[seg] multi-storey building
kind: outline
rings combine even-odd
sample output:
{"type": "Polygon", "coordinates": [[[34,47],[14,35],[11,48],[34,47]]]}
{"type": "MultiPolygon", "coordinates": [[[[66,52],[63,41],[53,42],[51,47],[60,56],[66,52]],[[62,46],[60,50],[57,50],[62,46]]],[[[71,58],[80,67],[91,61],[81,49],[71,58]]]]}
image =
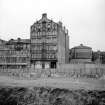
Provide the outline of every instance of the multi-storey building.
{"type": "Polygon", "coordinates": [[[5,69],[25,69],[30,68],[31,71],[31,69],[46,68],[57,68],[58,65],[68,63],[69,61],[69,39],[68,32],[62,24],[61,22],[56,23],[53,21],[47,18],[47,14],[42,14],[42,18],[38,21],[37,21],[31,26],[30,35],[30,39],[19,39],[21,38],[16,39],[12,39],[8,41],[0,40],[0,68],[1,70],[5,69]]]}
{"type": "Polygon", "coordinates": [[[92,56],[93,54],[92,58],[92,61],[95,63],[100,63],[105,64],[105,52],[97,51],[98,52],[93,52],[92,56]]]}
{"type": "Polygon", "coordinates": [[[74,47],[71,49],[70,50],[70,63],[92,63],[92,48],[87,46],[84,46],[83,44],[79,44],[81,45],[74,47]]]}
{"type": "Polygon", "coordinates": [[[93,48],[86,46],[83,45],[83,44],[79,44],[81,45],[74,47],[70,49],[69,55],[69,59],[70,63],[86,63],[101,64],[105,64],[105,52],[100,51],[96,51],[96,52],[91,49],[93,48]]]}
{"type": "Polygon", "coordinates": [[[38,21],[34,23],[31,27],[30,37],[31,43],[30,47],[31,55],[31,62],[33,67],[36,68],[56,68],[57,66],[58,65],[64,63],[62,64],[67,63],[68,63],[69,59],[68,60],[69,56],[69,40],[68,31],[64,28],[66,27],[63,27],[61,22],[57,23],[56,23],[51,20],[47,18],[47,14],[42,14],[42,18],[38,21]]]}
{"type": "Polygon", "coordinates": [[[15,73],[17,69],[20,69],[21,71],[29,68],[30,66],[30,40],[27,39],[25,40],[19,38],[16,40],[10,39],[12,40],[6,41],[0,40],[0,70],[4,72],[4,71],[8,72],[7,71],[9,72],[14,71],[15,73]]]}
{"type": "Polygon", "coordinates": [[[68,30],[63,26],[61,22],[56,23],[56,22],[47,18],[47,14],[43,13],[45,14],[42,14],[42,18],[34,23],[30,28],[30,39],[19,39],[21,38],[16,39],[12,39],[8,41],[0,40],[0,72],[12,72],[14,75],[14,72],[17,72],[17,74],[22,74],[19,72],[23,72],[21,73],[28,71],[32,74],[37,73],[42,74],[46,73],[44,74],[50,75],[50,73],[55,73],[55,71],[63,73],[63,72],[69,74],[70,72],[70,75],[73,69],[73,72],[82,73],[88,73],[88,69],[89,70],[91,75],[91,72],[96,71],[96,74],[98,69],[99,73],[101,69],[101,74],[104,74],[105,65],[101,65],[101,63],[105,63],[105,52],[99,52],[101,51],[95,52],[93,52],[91,47],[85,46],[81,44],[82,45],[74,47],[69,51],[69,41],[68,30]],[[69,61],[70,59],[70,63],[69,61]],[[76,70],[77,68],[77,72],[76,70]]]}

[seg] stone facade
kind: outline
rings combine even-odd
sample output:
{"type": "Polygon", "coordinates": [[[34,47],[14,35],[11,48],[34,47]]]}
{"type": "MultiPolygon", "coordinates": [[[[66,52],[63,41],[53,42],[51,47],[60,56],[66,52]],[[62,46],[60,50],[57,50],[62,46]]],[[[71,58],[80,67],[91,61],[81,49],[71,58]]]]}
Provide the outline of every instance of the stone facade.
{"type": "Polygon", "coordinates": [[[8,72],[15,71],[23,71],[27,70],[34,71],[38,69],[56,69],[61,64],[69,63],[69,41],[68,30],[63,26],[61,22],[56,23],[56,22],[47,18],[47,14],[42,14],[42,18],[38,21],[37,21],[31,26],[30,31],[30,39],[20,39],[22,38],[15,39],[11,39],[7,41],[1,40],[0,41],[0,70],[3,71],[10,71],[8,72]]]}
{"type": "Polygon", "coordinates": [[[92,48],[90,47],[85,46],[82,44],[79,46],[75,47],[70,50],[70,54],[71,58],[70,59],[70,63],[92,63],[92,48]]]}
{"type": "Polygon", "coordinates": [[[42,18],[34,23],[30,28],[30,39],[19,39],[21,38],[16,39],[12,39],[8,41],[0,40],[0,72],[23,74],[28,72],[29,75],[29,73],[33,75],[35,73],[37,73],[37,76],[41,76],[39,75],[44,74],[48,76],[55,75],[58,73],[62,73],[62,72],[66,75],[72,74],[73,71],[73,76],[77,75],[81,75],[81,74],[85,75],[86,74],[87,75],[89,70],[89,74],[94,73],[92,74],[102,73],[99,75],[105,75],[105,65],[100,65],[101,63],[105,63],[105,52],[99,52],[101,51],[95,52],[93,52],[91,47],[86,46],[82,45],[74,47],[69,50],[69,40],[68,31],[62,24],[62,22],[57,22],[59,23],[54,22],[54,21],[47,18],[47,14],[43,13],[45,14],[42,14],[42,18]]]}
{"type": "Polygon", "coordinates": [[[91,47],[85,46],[82,44],[81,45],[74,47],[69,50],[69,62],[72,63],[77,63],[75,64],[80,63],[84,63],[99,64],[105,64],[105,52],[99,51],[93,51],[91,47]]]}
{"type": "Polygon", "coordinates": [[[42,18],[38,21],[34,23],[31,27],[31,37],[30,35],[31,41],[30,47],[31,53],[31,63],[33,68],[57,68],[58,65],[62,63],[64,64],[68,62],[69,50],[68,31],[63,27],[61,22],[57,23],[56,23],[53,21],[47,18],[47,14],[42,14],[42,18]]]}
{"type": "Polygon", "coordinates": [[[12,71],[17,72],[15,71],[20,69],[22,71],[23,69],[23,71],[29,68],[30,64],[30,40],[26,39],[24,40],[19,38],[16,40],[12,39],[8,41],[2,41],[2,43],[0,43],[0,71],[6,72],[10,72],[12,71]]]}

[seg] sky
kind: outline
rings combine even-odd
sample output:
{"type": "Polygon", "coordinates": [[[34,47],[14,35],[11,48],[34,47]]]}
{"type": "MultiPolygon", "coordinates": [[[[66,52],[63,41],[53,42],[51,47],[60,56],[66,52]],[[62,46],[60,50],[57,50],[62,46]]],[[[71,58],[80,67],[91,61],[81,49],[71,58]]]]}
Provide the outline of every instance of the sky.
{"type": "Polygon", "coordinates": [[[69,44],[70,48],[80,45],[81,43],[87,46],[92,47],[92,49],[96,51],[98,50],[105,51],[105,0],[0,0],[0,38],[6,40],[13,38],[15,39],[19,37],[22,38],[30,38],[30,26],[35,22],[41,18],[43,13],[47,13],[48,18],[51,19],[56,22],[61,21],[62,21],[64,27],[65,26],[69,31],[69,44]]]}

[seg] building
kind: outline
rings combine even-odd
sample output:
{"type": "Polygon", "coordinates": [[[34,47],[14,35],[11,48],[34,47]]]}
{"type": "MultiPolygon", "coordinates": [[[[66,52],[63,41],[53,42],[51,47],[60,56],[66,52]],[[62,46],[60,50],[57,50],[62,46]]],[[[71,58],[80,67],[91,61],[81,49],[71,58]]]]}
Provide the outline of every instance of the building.
{"type": "Polygon", "coordinates": [[[92,63],[92,48],[87,46],[84,46],[83,44],[79,44],[81,45],[74,47],[71,49],[70,50],[70,63],[92,63]]]}
{"type": "Polygon", "coordinates": [[[27,70],[30,66],[30,41],[31,40],[27,39],[24,40],[19,38],[16,40],[12,39],[8,41],[6,41],[0,40],[0,71],[5,72],[16,72],[16,69],[18,73],[18,70],[21,70],[20,73],[21,71],[22,73],[22,69],[24,73],[26,69],[27,70]]]}
{"type": "Polygon", "coordinates": [[[69,63],[69,41],[68,30],[63,26],[61,22],[59,22],[57,23],[47,18],[47,14],[43,13],[45,14],[42,14],[42,18],[38,21],[37,21],[31,26],[30,31],[30,39],[20,39],[22,38],[15,39],[11,39],[7,41],[1,40],[0,41],[0,68],[1,70],[5,70],[7,69],[9,70],[14,69],[18,70],[16,69],[36,69],[53,68],[57,68],[59,64],[62,64],[69,63]]]}
{"type": "Polygon", "coordinates": [[[53,21],[47,18],[47,14],[42,14],[42,18],[38,21],[34,23],[31,27],[30,38],[31,42],[30,46],[31,56],[31,62],[33,69],[36,68],[56,68],[57,66],[58,65],[63,63],[64,64],[69,62],[69,40],[68,31],[64,28],[66,27],[63,27],[61,22],[56,23],[53,21]]]}
{"type": "Polygon", "coordinates": [[[97,64],[101,63],[99,64],[105,64],[105,52],[99,51],[94,52],[96,51],[94,51],[92,55],[92,62],[93,62],[97,64]]]}
{"type": "Polygon", "coordinates": [[[0,72],[10,73],[15,74],[13,73],[22,74],[27,72],[29,73],[30,71],[30,74],[43,74],[48,75],[47,76],[51,74],[58,73],[66,75],[71,75],[76,76],[74,75],[80,76],[82,75],[83,77],[87,75],[96,75],[98,74],[100,78],[104,73],[105,75],[105,65],[105,52],[98,51],[96,52],[92,51],[92,48],[87,46],[85,46],[82,44],[78,46],[72,47],[74,48],[69,49],[69,38],[68,31],[62,24],[62,22],[57,22],[57,23],[52,20],[47,18],[47,14],[45,13],[43,13],[41,19],[35,22],[30,28],[30,39],[23,39],[19,38],[15,39],[11,39],[7,41],[3,40],[0,39],[0,72]]]}

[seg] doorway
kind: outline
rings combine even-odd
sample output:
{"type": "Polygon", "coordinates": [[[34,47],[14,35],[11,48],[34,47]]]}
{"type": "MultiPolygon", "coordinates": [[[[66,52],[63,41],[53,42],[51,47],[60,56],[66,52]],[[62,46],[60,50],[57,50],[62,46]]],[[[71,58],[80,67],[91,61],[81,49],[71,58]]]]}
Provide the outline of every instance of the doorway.
{"type": "Polygon", "coordinates": [[[52,68],[56,68],[56,62],[51,62],[50,68],[51,67],[52,68]]]}

